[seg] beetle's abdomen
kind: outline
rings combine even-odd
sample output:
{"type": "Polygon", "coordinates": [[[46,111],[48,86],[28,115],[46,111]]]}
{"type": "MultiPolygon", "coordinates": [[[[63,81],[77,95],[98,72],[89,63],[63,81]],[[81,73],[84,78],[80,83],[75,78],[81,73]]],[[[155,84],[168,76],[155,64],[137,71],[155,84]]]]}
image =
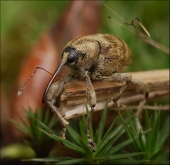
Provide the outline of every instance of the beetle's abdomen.
{"type": "Polygon", "coordinates": [[[99,35],[95,35],[94,39],[98,40],[100,44],[101,48],[101,51],[99,55],[96,59],[94,64],[91,70],[92,73],[93,71],[93,74],[99,74],[102,76],[109,76],[113,74],[115,72],[120,72],[126,68],[129,64],[131,61],[131,51],[125,42],[119,38],[113,35],[105,34],[97,34],[99,35]]]}

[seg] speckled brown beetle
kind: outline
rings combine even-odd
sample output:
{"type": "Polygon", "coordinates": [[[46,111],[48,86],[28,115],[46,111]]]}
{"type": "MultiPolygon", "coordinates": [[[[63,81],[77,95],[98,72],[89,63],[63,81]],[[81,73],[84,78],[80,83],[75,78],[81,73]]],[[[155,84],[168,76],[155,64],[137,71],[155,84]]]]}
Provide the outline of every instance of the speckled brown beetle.
{"type": "Polygon", "coordinates": [[[126,82],[124,86],[120,90],[116,97],[111,98],[118,107],[121,106],[117,104],[117,101],[120,97],[123,92],[129,85],[134,86],[137,91],[145,93],[145,97],[143,101],[139,104],[138,111],[140,111],[145,103],[148,96],[149,89],[147,85],[140,80],[132,79],[131,75],[126,73],[121,73],[129,64],[131,61],[131,51],[125,42],[119,38],[113,35],[107,34],[96,34],[94,35],[90,35],[86,36],[76,39],[74,39],[67,43],[62,54],[62,60],[60,65],[52,77],[44,93],[42,100],[43,103],[47,103],[50,108],[54,111],[61,123],[63,127],[61,134],[64,139],[65,137],[66,127],[69,123],[65,120],[54,105],[52,100],[61,94],[65,84],[73,77],[81,78],[85,79],[87,84],[86,93],[87,97],[87,101],[91,108],[91,110],[89,114],[86,122],[85,133],[88,139],[88,147],[93,151],[95,151],[96,144],[93,141],[90,136],[89,129],[93,114],[96,103],[96,95],[94,89],[92,85],[91,80],[103,80],[117,82],[126,82]],[[57,82],[53,84],[52,83],[55,78],[66,64],[71,70],[71,73],[57,82]]]}

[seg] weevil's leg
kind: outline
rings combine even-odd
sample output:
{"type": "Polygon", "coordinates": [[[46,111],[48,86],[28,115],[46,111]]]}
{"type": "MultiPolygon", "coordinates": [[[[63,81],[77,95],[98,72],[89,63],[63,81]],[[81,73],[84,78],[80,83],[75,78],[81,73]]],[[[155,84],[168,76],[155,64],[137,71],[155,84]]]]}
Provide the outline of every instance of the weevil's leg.
{"type": "Polygon", "coordinates": [[[90,136],[90,132],[89,129],[90,131],[90,126],[92,119],[94,111],[94,107],[91,107],[91,111],[90,111],[88,116],[87,119],[85,129],[85,133],[87,137],[88,143],[88,145],[89,149],[93,151],[94,153],[95,151],[96,145],[93,141],[90,136]]]}
{"type": "Polygon", "coordinates": [[[136,116],[139,117],[140,117],[144,106],[149,96],[149,88],[148,84],[145,83],[140,80],[136,79],[132,79],[129,84],[130,85],[134,86],[137,92],[143,92],[144,94],[144,98],[140,103],[137,109],[136,116]]]}
{"type": "Polygon", "coordinates": [[[64,140],[65,139],[66,127],[69,124],[62,116],[54,105],[53,101],[56,102],[53,100],[57,100],[56,99],[61,93],[63,89],[65,84],[71,79],[73,75],[71,74],[61,79],[57,82],[51,85],[51,87],[50,87],[48,92],[47,95],[46,101],[48,105],[52,110],[55,114],[59,120],[63,128],[61,132],[61,136],[64,140]]]}
{"type": "Polygon", "coordinates": [[[90,78],[87,74],[86,72],[85,76],[87,85],[86,92],[87,97],[87,101],[91,108],[91,111],[90,111],[86,121],[85,132],[86,135],[88,140],[88,145],[89,149],[93,151],[94,153],[96,146],[96,145],[93,141],[90,136],[90,130],[89,132],[91,122],[92,120],[93,115],[94,111],[94,108],[96,104],[96,94],[91,82],[90,78]]]}
{"type": "MultiPolygon", "coordinates": [[[[127,73],[115,73],[111,76],[107,77],[101,77],[102,80],[104,80],[118,82],[125,82],[127,83],[123,86],[121,88],[119,92],[113,99],[114,103],[117,102],[117,101],[120,97],[124,91],[128,86],[132,86],[135,87],[136,91],[139,92],[144,92],[144,98],[140,103],[137,109],[136,116],[140,116],[141,113],[144,105],[145,105],[147,99],[149,94],[149,89],[148,85],[140,80],[136,79],[132,79],[131,75],[127,73]]],[[[118,104],[117,106],[119,106],[118,104]]]]}
{"type": "Polygon", "coordinates": [[[120,89],[120,90],[112,99],[115,105],[119,108],[120,106],[121,105],[116,102],[118,101],[120,97],[126,89],[128,86],[129,80],[130,82],[132,78],[130,74],[124,73],[115,73],[111,76],[107,77],[102,77],[103,80],[111,81],[121,83],[126,82],[120,89]]]}
{"type": "Polygon", "coordinates": [[[70,123],[66,121],[62,116],[57,109],[50,101],[46,101],[48,105],[56,115],[60,122],[63,128],[63,130],[61,132],[61,136],[64,140],[65,139],[66,127],[66,126],[70,123]]]}
{"type": "Polygon", "coordinates": [[[119,108],[119,107],[122,105],[117,102],[118,101],[120,97],[128,86],[128,82],[126,82],[120,89],[119,93],[117,93],[117,95],[113,97],[112,98],[113,101],[115,105],[119,108]]]}

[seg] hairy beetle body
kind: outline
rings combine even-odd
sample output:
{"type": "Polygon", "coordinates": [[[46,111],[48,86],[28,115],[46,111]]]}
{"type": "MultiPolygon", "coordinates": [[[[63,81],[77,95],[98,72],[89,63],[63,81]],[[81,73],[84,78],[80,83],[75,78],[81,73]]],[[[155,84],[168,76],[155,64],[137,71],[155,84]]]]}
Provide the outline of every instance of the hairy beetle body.
{"type": "Polygon", "coordinates": [[[130,64],[131,60],[131,51],[125,42],[119,38],[113,35],[105,34],[99,34],[95,35],[91,35],[87,36],[77,39],[72,40],[66,45],[64,50],[63,53],[63,58],[67,58],[68,52],[68,50],[75,49],[77,52],[78,56],[81,56],[74,62],[76,63],[71,63],[65,64],[69,67],[77,71],[81,68],[84,68],[89,71],[90,78],[94,80],[95,80],[102,76],[110,76],[114,73],[117,72],[121,72],[130,64]]]}

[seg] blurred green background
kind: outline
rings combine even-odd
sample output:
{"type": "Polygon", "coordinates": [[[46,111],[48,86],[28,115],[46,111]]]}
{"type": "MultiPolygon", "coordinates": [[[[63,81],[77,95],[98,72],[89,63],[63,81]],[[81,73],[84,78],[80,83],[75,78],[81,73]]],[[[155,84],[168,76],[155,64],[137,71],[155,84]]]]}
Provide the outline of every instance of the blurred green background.
{"type": "MultiPolygon", "coordinates": [[[[3,89],[7,95],[10,93],[13,84],[19,70],[19,66],[30,50],[38,40],[42,33],[50,28],[59,17],[61,12],[65,9],[65,7],[68,3],[68,1],[1,1],[1,84],[3,87],[3,89]]],[[[102,1],[107,5],[116,12],[128,22],[129,22],[136,17],[140,19],[150,33],[151,38],[164,45],[169,47],[169,1],[102,1]]],[[[102,33],[111,33],[116,35],[120,37],[126,41],[132,50],[133,54],[133,62],[129,67],[127,71],[134,71],[147,70],[167,68],[169,67],[169,55],[147,44],[132,33],[126,29],[120,26],[107,18],[109,14],[113,18],[121,23],[121,20],[115,16],[112,12],[103,5],[101,5],[102,15],[102,25],[99,32],[102,33]]]]}
{"type": "MultiPolygon", "coordinates": [[[[61,12],[63,11],[65,7],[68,3],[68,1],[1,1],[1,85],[3,85],[3,89],[9,94],[16,76],[19,70],[19,67],[22,61],[26,56],[37,41],[43,32],[49,29],[59,17],[61,12]]],[[[164,45],[169,47],[169,1],[102,1],[107,5],[116,12],[128,22],[129,22],[136,17],[140,19],[150,33],[151,38],[164,45]]],[[[101,5],[102,15],[102,25],[99,32],[102,33],[111,33],[116,35],[120,37],[126,41],[132,50],[133,54],[133,62],[129,67],[127,71],[134,71],[147,70],[167,68],[169,67],[169,55],[147,44],[140,39],[134,34],[110,20],[106,17],[109,15],[114,19],[120,22],[122,21],[115,16],[112,12],[103,5],[101,5]]]]}
{"type": "MultiPolygon", "coordinates": [[[[57,1],[1,1],[1,71],[1,100],[2,98],[2,91],[7,97],[10,97],[13,86],[20,68],[22,62],[37,42],[42,34],[51,28],[58,19],[70,1],[57,1]]],[[[113,10],[117,12],[120,16],[126,20],[126,22],[131,22],[135,18],[139,18],[145,26],[154,40],[169,48],[169,1],[107,1],[102,1],[107,5],[113,10]]],[[[139,71],[161,69],[169,68],[169,55],[165,53],[146,43],[137,36],[109,19],[108,20],[108,15],[112,17],[115,20],[122,23],[120,19],[113,14],[110,10],[103,5],[101,5],[101,10],[102,16],[101,25],[99,33],[111,33],[118,36],[124,40],[128,44],[132,51],[133,56],[133,60],[131,64],[126,71],[139,71]]]]}

